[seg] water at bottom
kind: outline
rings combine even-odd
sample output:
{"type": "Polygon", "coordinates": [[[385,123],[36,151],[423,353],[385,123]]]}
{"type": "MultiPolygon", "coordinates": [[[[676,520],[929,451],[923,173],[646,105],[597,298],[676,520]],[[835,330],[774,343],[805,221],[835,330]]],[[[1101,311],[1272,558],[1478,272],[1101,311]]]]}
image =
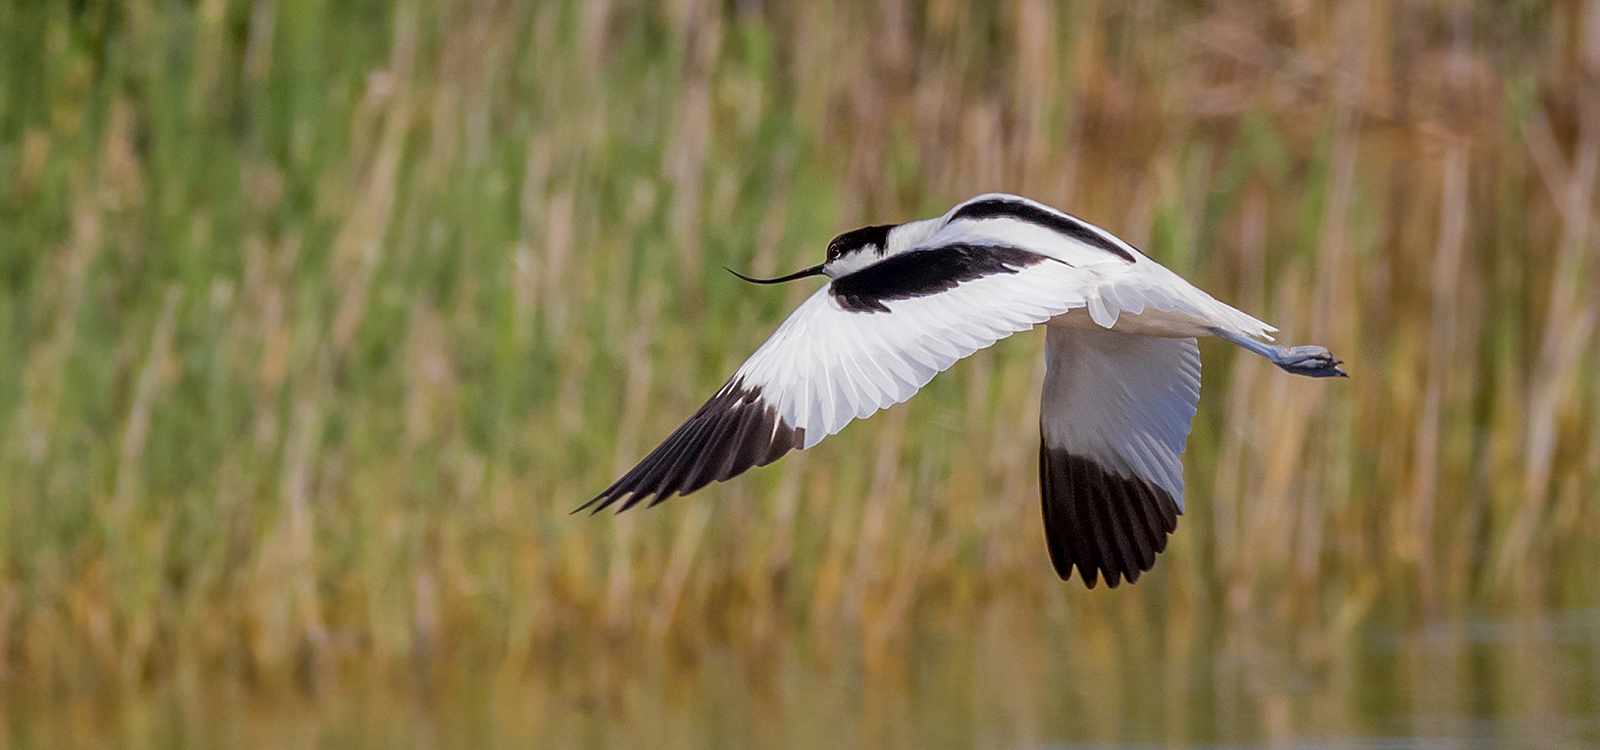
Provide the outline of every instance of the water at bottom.
{"type": "Polygon", "coordinates": [[[1210,622],[1177,612],[1104,611],[1063,615],[998,603],[973,612],[920,619],[916,632],[885,638],[876,649],[860,638],[799,635],[757,643],[690,644],[668,636],[651,643],[618,637],[561,645],[516,659],[501,657],[470,667],[406,669],[374,676],[343,668],[299,689],[265,690],[237,679],[185,676],[87,699],[13,687],[0,710],[4,747],[386,747],[913,748],[1294,748],[1303,750],[1600,746],[1600,611],[1572,611],[1500,618],[1466,617],[1404,626],[1375,617],[1341,635],[1244,621],[1210,622]]]}

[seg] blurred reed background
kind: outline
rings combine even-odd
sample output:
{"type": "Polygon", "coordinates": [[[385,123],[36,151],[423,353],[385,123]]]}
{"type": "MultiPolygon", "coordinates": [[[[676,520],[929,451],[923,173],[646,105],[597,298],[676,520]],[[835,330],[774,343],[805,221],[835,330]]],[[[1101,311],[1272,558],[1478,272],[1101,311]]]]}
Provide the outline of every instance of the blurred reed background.
{"type": "Polygon", "coordinates": [[[0,240],[0,679],[21,706],[173,689],[209,696],[326,696],[353,682],[438,694],[523,683],[545,686],[533,715],[628,703],[635,670],[671,677],[718,659],[750,675],[846,663],[853,674],[900,675],[921,637],[1040,639],[1024,622],[1065,628],[1083,673],[1113,686],[1126,659],[1176,659],[1199,643],[1286,643],[1295,662],[1337,672],[1364,622],[1424,623],[1600,604],[1600,281],[1595,204],[1600,157],[1600,3],[1430,0],[1137,2],[631,2],[88,1],[0,4],[0,240]],[[620,517],[567,516],[691,413],[810,289],[745,287],[720,266],[769,275],[816,263],[833,234],[859,225],[924,218],[990,189],[1028,194],[1114,231],[1213,294],[1282,327],[1285,342],[1325,344],[1349,361],[1350,381],[1295,379],[1221,344],[1204,344],[1205,386],[1187,457],[1188,513],[1151,575],[1113,592],[1055,580],[1042,542],[1035,469],[1042,334],[1021,334],[941,374],[919,397],[738,481],[620,517]]]}

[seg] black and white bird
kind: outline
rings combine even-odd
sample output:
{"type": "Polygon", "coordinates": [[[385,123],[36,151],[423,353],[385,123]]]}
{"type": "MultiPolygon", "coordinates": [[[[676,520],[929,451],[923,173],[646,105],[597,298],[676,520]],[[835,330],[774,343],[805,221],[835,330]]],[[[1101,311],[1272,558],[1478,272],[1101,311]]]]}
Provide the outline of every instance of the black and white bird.
{"type": "Polygon", "coordinates": [[[799,306],[711,399],[642,461],[582,507],[598,511],[619,503],[619,512],[653,497],[651,505],[776,461],[790,450],[810,448],[848,423],[905,400],[954,362],[1018,331],[1047,323],[1047,366],[1041,405],[1040,486],[1048,550],[1058,576],[1066,580],[1074,567],[1090,589],[1101,575],[1112,588],[1151,569],[1183,511],[1183,454],[1201,383],[1197,337],[1220,336],[1291,373],[1313,377],[1344,376],[1341,360],[1317,345],[1288,348],[1267,343],[1275,328],[1208,295],[1105,230],[1027,198],[989,193],[963,202],[939,218],[856,229],[831,240],[824,263],[780,278],[747,281],[773,284],[821,274],[831,280],[799,306]]]}

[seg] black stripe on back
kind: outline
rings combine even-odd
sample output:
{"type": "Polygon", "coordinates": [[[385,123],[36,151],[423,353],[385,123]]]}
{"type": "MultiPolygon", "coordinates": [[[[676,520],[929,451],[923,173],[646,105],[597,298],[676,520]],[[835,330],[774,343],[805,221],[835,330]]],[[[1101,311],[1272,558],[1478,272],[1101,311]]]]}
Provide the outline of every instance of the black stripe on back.
{"type": "Polygon", "coordinates": [[[951,289],[965,282],[995,274],[1015,274],[1022,268],[1047,260],[1045,256],[1010,247],[971,245],[959,243],[901,253],[831,282],[831,289],[841,307],[852,312],[889,312],[883,301],[927,296],[951,289]]]}
{"type": "Polygon", "coordinates": [[[686,495],[714,481],[723,481],[742,473],[753,466],[763,466],[777,460],[791,449],[804,447],[804,428],[795,429],[777,415],[776,408],[763,400],[760,388],[735,379],[730,381],[666,440],[608,488],[578,508],[600,511],[623,499],[619,513],[654,495],[653,506],[675,493],[686,495]]]}
{"type": "Polygon", "coordinates": [[[1040,458],[1040,481],[1043,513],[1048,549],[1056,572],[1065,581],[1075,566],[1087,588],[1094,588],[1101,574],[1113,589],[1125,578],[1131,584],[1154,565],[1156,556],[1162,551],[1182,512],[1169,492],[1138,477],[1123,477],[1100,466],[1095,461],[1050,447],[1041,439],[1040,458]]]}
{"type": "Polygon", "coordinates": [[[1030,204],[1012,200],[990,199],[969,204],[963,207],[952,217],[951,221],[962,219],[1010,218],[1043,226],[1066,236],[1114,254],[1128,262],[1135,262],[1135,258],[1124,249],[1083,223],[1065,215],[1030,204]]]}

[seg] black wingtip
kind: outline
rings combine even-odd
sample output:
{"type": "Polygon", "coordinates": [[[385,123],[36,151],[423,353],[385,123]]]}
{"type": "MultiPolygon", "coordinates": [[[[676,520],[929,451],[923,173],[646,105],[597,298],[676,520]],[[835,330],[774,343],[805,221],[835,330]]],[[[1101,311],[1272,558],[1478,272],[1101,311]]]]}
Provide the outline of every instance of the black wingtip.
{"type": "Polygon", "coordinates": [[[629,497],[628,501],[622,504],[616,512],[620,513],[626,510],[636,502],[639,496],[636,492],[629,498],[630,493],[626,490],[620,490],[614,485],[569,512],[569,516],[588,511],[590,516],[596,515],[615,505],[625,497],[629,497]]]}
{"type": "Polygon", "coordinates": [[[570,511],[569,516],[578,514],[586,510],[590,511],[591,516],[598,513],[605,508],[607,503],[603,503],[597,506],[606,496],[602,494],[591,499],[570,511]]]}
{"type": "Polygon", "coordinates": [[[1047,547],[1058,575],[1066,581],[1074,567],[1086,588],[1092,590],[1102,581],[1112,590],[1124,583],[1132,585],[1155,564],[1156,558],[1163,550],[1181,512],[1175,500],[1168,492],[1138,477],[1124,477],[1094,461],[1041,443],[1040,483],[1047,547]]]}
{"type": "Polygon", "coordinates": [[[759,386],[747,386],[736,376],[666,440],[608,488],[570,513],[588,510],[593,514],[614,506],[618,514],[647,501],[650,507],[677,495],[687,495],[715,481],[725,481],[753,467],[771,464],[790,450],[804,447],[804,428],[791,427],[763,397],[759,386]]]}

